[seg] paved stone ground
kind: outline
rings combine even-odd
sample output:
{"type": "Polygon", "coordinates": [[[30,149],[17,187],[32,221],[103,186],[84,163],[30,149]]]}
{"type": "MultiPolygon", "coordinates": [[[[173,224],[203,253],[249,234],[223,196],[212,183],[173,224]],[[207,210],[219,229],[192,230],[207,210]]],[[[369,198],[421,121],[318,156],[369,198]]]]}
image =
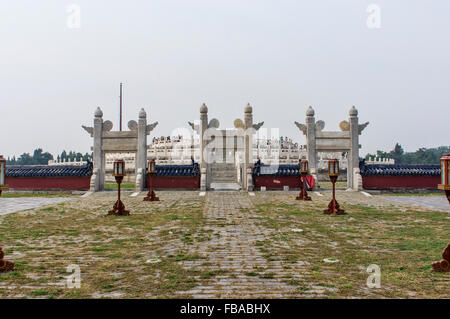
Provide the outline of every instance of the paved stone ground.
{"type": "Polygon", "coordinates": [[[450,212],[450,206],[445,196],[382,196],[382,198],[396,203],[422,207],[425,208],[435,210],[440,210],[450,212]]]}
{"type": "Polygon", "coordinates": [[[54,198],[44,198],[38,197],[34,198],[30,197],[20,197],[16,198],[0,198],[0,215],[2,215],[34,208],[47,205],[55,204],[67,201],[73,198],[64,198],[60,197],[54,198]]]}
{"type": "MultiPolygon", "coordinates": [[[[273,230],[257,225],[255,216],[240,210],[252,207],[253,205],[247,193],[241,192],[208,192],[204,214],[206,224],[202,231],[211,232],[214,238],[193,249],[189,253],[205,256],[207,260],[191,261],[182,261],[183,266],[187,268],[212,272],[223,271],[224,273],[216,276],[207,286],[198,286],[186,292],[180,292],[181,295],[197,298],[288,298],[300,295],[294,286],[285,283],[286,278],[301,279],[304,268],[309,263],[301,261],[292,264],[286,269],[280,260],[268,261],[264,254],[257,246],[257,241],[261,241],[273,235],[273,230]],[[265,279],[261,279],[255,272],[260,272],[266,275],[265,279]]],[[[325,287],[313,287],[305,292],[309,297],[320,296],[325,287]]],[[[283,248],[290,249],[287,243],[283,248]]]]}
{"type": "MultiPolygon", "coordinates": [[[[158,298],[162,296],[180,298],[294,298],[339,297],[342,292],[348,297],[392,297],[394,288],[409,294],[408,286],[403,281],[400,286],[387,286],[382,292],[365,287],[367,262],[389,254],[383,264],[393,268],[389,257],[395,247],[387,244],[392,238],[378,237],[371,232],[373,227],[388,232],[395,228],[405,232],[395,239],[398,245],[403,244],[403,234],[415,234],[411,228],[404,226],[404,220],[397,222],[398,205],[408,214],[408,207],[417,197],[393,197],[396,202],[385,196],[365,196],[360,192],[337,190],[338,201],[349,214],[337,218],[323,215],[322,211],[330,201],[331,191],[323,190],[320,196],[311,191],[313,201],[308,203],[294,201],[297,191],[245,192],[207,192],[203,197],[197,192],[157,192],[161,202],[143,202],[143,191],[136,197],[131,197],[131,192],[124,192],[123,199],[132,216],[113,218],[105,216],[117,197],[115,192],[95,193],[88,197],[79,197],[52,210],[36,209],[0,217],[0,226],[2,220],[28,226],[26,230],[9,234],[7,240],[10,258],[22,266],[21,273],[28,278],[28,285],[17,290],[17,278],[12,277],[0,284],[0,297],[3,289],[6,297],[26,297],[32,291],[65,286],[61,275],[68,263],[81,264],[86,281],[94,283],[82,292],[84,297],[135,297],[158,298]],[[381,219],[374,211],[361,212],[357,206],[375,208],[379,211],[396,212],[381,219]],[[338,258],[342,264],[325,264],[324,257],[338,258]],[[188,284],[177,276],[192,279],[193,284],[188,284]],[[372,235],[381,242],[380,247],[374,245],[372,235]],[[127,248],[114,243],[126,240],[127,248]],[[356,261],[348,258],[349,254],[359,256],[356,261]],[[46,232],[41,232],[43,215],[46,232]],[[114,286],[113,291],[103,288],[110,284],[114,286]],[[128,259],[116,258],[123,255],[128,259]]],[[[63,202],[72,198],[0,198],[0,214],[63,202]]],[[[415,216],[408,225],[426,230],[433,223],[427,223],[424,215],[432,215],[436,220],[446,218],[446,213],[431,214],[426,209],[421,218],[415,216]]],[[[431,230],[438,232],[449,227],[443,221],[431,230]]],[[[441,197],[418,197],[418,200],[437,202],[441,197]]],[[[422,276],[414,285],[430,282],[428,277],[422,276]]],[[[440,254],[440,250],[421,266],[428,265],[440,254]]],[[[438,279],[432,283],[447,287],[448,281],[441,283],[438,279]]],[[[407,264],[406,270],[418,266],[407,264]]],[[[397,249],[399,257],[405,253],[397,249]]]]}

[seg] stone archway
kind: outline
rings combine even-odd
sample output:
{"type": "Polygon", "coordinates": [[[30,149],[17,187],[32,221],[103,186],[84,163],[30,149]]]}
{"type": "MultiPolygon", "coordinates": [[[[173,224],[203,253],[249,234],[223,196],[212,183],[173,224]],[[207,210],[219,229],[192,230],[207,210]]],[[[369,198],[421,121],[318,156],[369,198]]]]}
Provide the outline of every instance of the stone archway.
{"type": "Polygon", "coordinates": [[[237,189],[241,188],[248,191],[253,191],[252,169],[253,165],[252,142],[253,134],[262,126],[264,122],[253,124],[253,120],[252,107],[248,104],[244,110],[244,121],[237,119],[234,122],[234,129],[223,130],[219,128],[220,124],[217,119],[211,119],[208,123],[208,109],[204,103],[200,108],[200,121],[199,125],[189,124],[200,136],[200,150],[201,190],[216,189],[237,189]]]}
{"type": "Polygon", "coordinates": [[[147,135],[159,124],[156,122],[147,126],[147,114],[143,108],[139,113],[139,117],[138,122],[132,120],[128,122],[129,131],[111,131],[114,124],[110,121],[103,121],[103,111],[98,107],[95,112],[94,117],[94,126],[90,127],[82,126],[83,129],[87,131],[94,140],[93,153],[93,162],[94,166],[91,181],[90,191],[96,192],[104,190],[105,182],[105,154],[109,152],[123,152],[136,153],[135,161],[136,181],[136,191],[142,191],[144,187],[147,159],[147,135]]]}
{"type": "Polygon", "coordinates": [[[315,113],[311,105],[307,110],[305,124],[295,123],[302,133],[306,135],[307,143],[308,160],[311,173],[316,180],[316,186],[318,181],[318,152],[347,152],[347,159],[348,163],[347,172],[347,187],[356,190],[362,190],[362,179],[359,170],[359,150],[361,146],[359,143],[359,136],[369,123],[358,124],[358,112],[354,105],[349,112],[349,121],[342,121],[340,124],[341,131],[323,131],[325,125],[325,121],[315,121],[315,113]]]}

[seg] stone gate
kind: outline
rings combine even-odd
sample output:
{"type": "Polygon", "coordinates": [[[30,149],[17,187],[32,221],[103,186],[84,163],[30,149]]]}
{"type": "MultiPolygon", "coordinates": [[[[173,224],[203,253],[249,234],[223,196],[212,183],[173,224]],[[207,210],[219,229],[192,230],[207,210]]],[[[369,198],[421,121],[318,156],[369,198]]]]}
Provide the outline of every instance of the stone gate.
{"type": "Polygon", "coordinates": [[[132,120],[128,122],[129,131],[111,131],[114,124],[110,121],[103,121],[103,112],[99,107],[95,110],[93,127],[82,126],[82,128],[88,132],[94,140],[93,151],[93,162],[94,166],[93,173],[91,180],[90,191],[100,191],[104,190],[105,182],[105,154],[109,152],[136,152],[135,166],[136,176],[136,191],[142,191],[144,187],[147,159],[147,135],[157,126],[158,122],[147,125],[147,114],[143,108],[139,113],[139,117],[138,122],[132,120]]]}
{"type": "Polygon", "coordinates": [[[369,123],[358,124],[358,112],[354,105],[349,112],[349,121],[342,121],[340,124],[341,131],[323,131],[325,125],[325,121],[315,121],[315,112],[311,106],[307,109],[305,124],[294,122],[302,133],[306,135],[307,145],[308,160],[311,173],[315,178],[317,183],[318,165],[318,152],[347,152],[348,165],[347,172],[347,187],[356,190],[362,190],[362,181],[359,169],[359,150],[361,146],[359,143],[359,136],[369,123]]]}
{"type": "Polygon", "coordinates": [[[220,124],[218,120],[213,118],[208,123],[208,108],[204,103],[200,108],[200,122],[196,125],[190,122],[188,123],[200,137],[200,158],[201,180],[201,190],[214,189],[236,189],[253,190],[253,182],[252,173],[253,159],[252,144],[253,134],[262,126],[264,122],[253,124],[253,120],[252,107],[248,104],[244,110],[244,121],[237,119],[234,122],[234,129],[225,130],[219,129],[220,124]]]}

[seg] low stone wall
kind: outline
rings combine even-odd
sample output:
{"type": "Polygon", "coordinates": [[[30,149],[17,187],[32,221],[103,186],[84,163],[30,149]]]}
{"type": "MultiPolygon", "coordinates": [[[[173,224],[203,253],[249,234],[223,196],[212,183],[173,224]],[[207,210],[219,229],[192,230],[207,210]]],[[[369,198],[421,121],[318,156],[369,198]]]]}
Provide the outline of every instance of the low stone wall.
{"type": "MultiPolygon", "coordinates": [[[[329,182],[330,180],[328,173],[328,170],[322,169],[320,169],[317,177],[319,182],[329,182]]],[[[337,181],[340,182],[346,182],[347,180],[347,169],[341,169],[340,172],[340,174],[337,181]]]]}
{"type": "MultiPolygon", "coordinates": [[[[200,189],[200,175],[196,176],[153,176],[153,188],[158,189],[200,189]]],[[[147,181],[146,186],[150,185],[150,177],[151,176],[147,175],[147,181]]]]}
{"type": "Polygon", "coordinates": [[[437,189],[437,185],[440,183],[440,176],[431,176],[421,175],[417,176],[411,175],[401,176],[391,176],[374,175],[370,176],[362,176],[363,186],[364,189],[374,189],[378,190],[395,189],[437,189]]]}
{"type": "Polygon", "coordinates": [[[289,186],[289,189],[300,189],[300,178],[297,176],[253,176],[253,180],[255,189],[260,191],[261,187],[266,187],[267,190],[274,189],[282,189],[286,186],[289,186]]]}
{"type": "Polygon", "coordinates": [[[6,177],[5,182],[11,190],[89,190],[90,186],[90,179],[89,175],[84,177],[6,177]]]}
{"type": "Polygon", "coordinates": [[[383,164],[367,165],[364,160],[360,162],[360,170],[362,178],[363,189],[374,190],[389,190],[422,189],[437,189],[437,186],[440,182],[440,176],[441,172],[439,164],[397,164],[391,165],[383,164]]]}

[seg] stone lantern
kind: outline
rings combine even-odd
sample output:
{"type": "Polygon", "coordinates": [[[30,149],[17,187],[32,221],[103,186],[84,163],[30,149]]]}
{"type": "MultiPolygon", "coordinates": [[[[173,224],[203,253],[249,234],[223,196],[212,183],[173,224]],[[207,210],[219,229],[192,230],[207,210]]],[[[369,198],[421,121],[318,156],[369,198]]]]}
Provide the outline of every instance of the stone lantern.
{"type": "Polygon", "coordinates": [[[328,209],[324,210],[324,214],[329,214],[340,215],[345,214],[345,211],[341,209],[338,203],[335,198],[335,184],[340,174],[339,169],[339,160],[337,159],[332,159],[328,161],[328,173],[330,180],[332,184],[332,199],[328,206],[328,209]]]}
{"type": "Polygon", "coordinates": [[[6,164],[6,161],[4,157],[1,155],[0,156],[0,197],[1,195],[3,190],[7,190],[9,189],[8,185],[5,184],[6,164]]]}
{"type": "Polygon", "coordinates": [[[438,185],[438,189],[444,190],[447,198],[450,204],[450,174],[449,176],[450,170],[450,154],[445,154],[441,159],[441,184],[438,185]]]}
{"type": "Polygon", "coordinates": [[[125,161],[120,159],[121,160],[115,160],[113,164],[113,175],[115,178],[118,185],[118,199],[114,205],[112,210],[108,212],[108,215],[130,215],[129,211],[125,210],[125,206],[121,200],[120,196],[121,192],[121,184],[123,179],[125,175],[125,161]]]}
{"type": "Polygon", "coordinates": [[[156,173],[156,163],[155,159],[153,159],[148,161],[147,173],[149,176],[149,191],[147,195],[148,196],[144,198],[144,201],[159,201],[159,197],[157,197],[153,189],[153,178],[156,173]]]}
{"type": "Polygon", "coordinates": [[[299,195],[299,196],[296,197],[296,200],[301,200],[310,201],[311,199],[310,195],[309,197],[306,190],[306,177],[308,173],[308,161],[306,160],[300,160],[299,163],[299,170],[301,174],[302,178],[301,180],[302,184],[302,189],[299,195]]]}

